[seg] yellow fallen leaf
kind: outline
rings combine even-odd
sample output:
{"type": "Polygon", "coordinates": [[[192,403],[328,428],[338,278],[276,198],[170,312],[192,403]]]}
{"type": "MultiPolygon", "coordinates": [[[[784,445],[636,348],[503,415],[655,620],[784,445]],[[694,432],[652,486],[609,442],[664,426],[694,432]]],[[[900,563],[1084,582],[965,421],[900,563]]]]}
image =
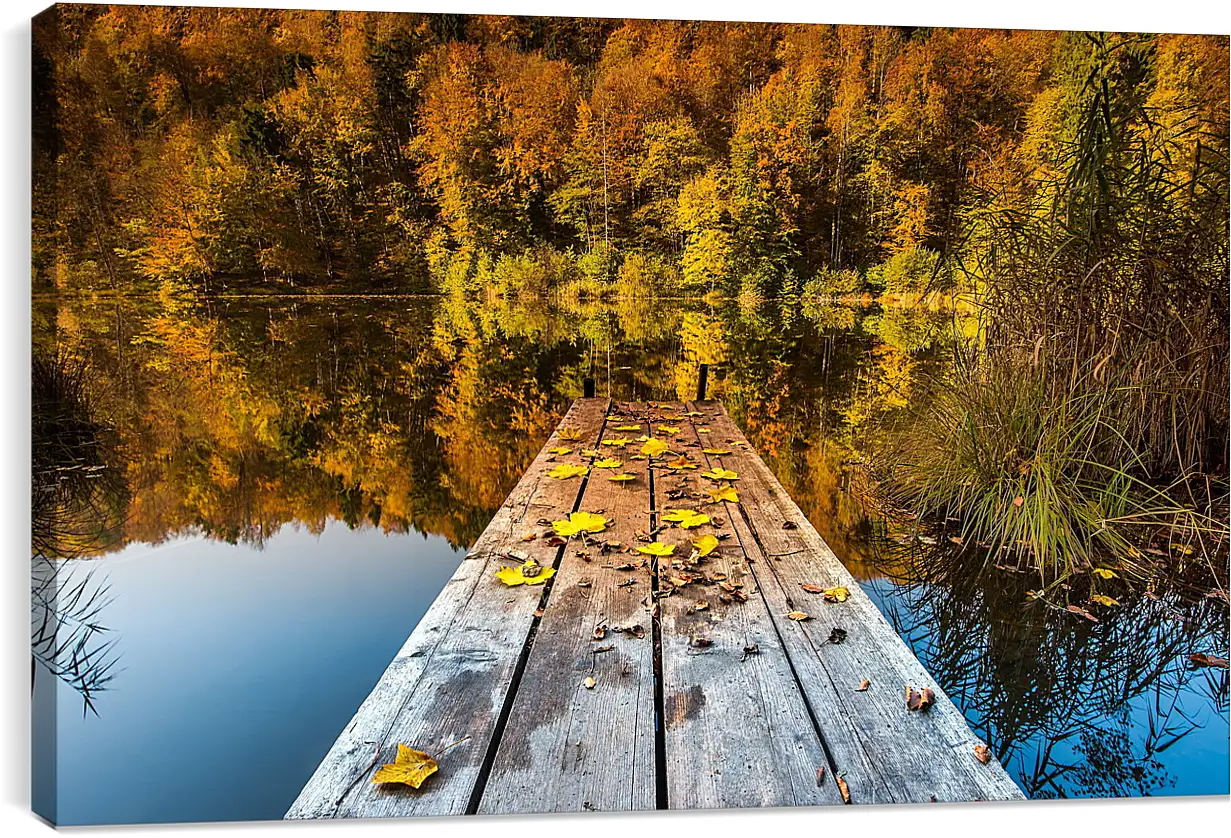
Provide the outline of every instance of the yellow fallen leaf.
{"type": "Polygon", "coordinates": [[[692,546],[696,549],[699,557],[705,557],[712,553],[719,545],[719,540],[713,535],[707,534],[692,542],[692,546]]]}
{"type": "Polygon", "coordinates": [[[588,473],[588,468],[582,465],[559,464],[547,473],[549,477],[557,479],[567,479],[572,477],[584,475],[588,473]]]}
{"type": "Polygon", "coordinates": [[[707,434],[711,433],[711,429],[702,427],[703,428],[697,428],[697,433],[702,434],[707,434]]]}
{"type": "Polygon", "coordinates": [[[678,434],[681,428],[675,426],[658,425],[657,431],[673,435],[678,434]]]}
{"type": "Polygon", "coordinates": [[[1170,544],[1172,549],[1184,555],[1191,555],[1195,552],[1191,546],[1173,543],[1170,544]]]}
{"type": "Polygon", "coordinates": [[[595,533],[602,532],[608,525],[607,519],[603,516],[594,513],[584,512],[575,512],[570,514],[567,520],[558,520],[553,522],[553,528],[558,535],[567,537],[584,532],[595,533]]]}
{"type": "Polygon", "coordinates": [[[711,471],[700,474],[701,476],[715,481],[726,480],[735,480],[739,478],[736,472],[719,467],[715,467],[711,471]]]}
{"type": "Polygon", "coordinates": [[[664,557],[672,555],[674,551],[674,545],[667,545],[656,541],[637,547],[637,552],[648,555],[655,556],[664,557]]]}
{"type": "Polygon", "coordinates": [[[1117,606],[1121,604],[1113,598],[1103,595],[1091,595],[1090,600],[1101,605],[1108,606],[1117,606]]]}
{"type": "Polygon", "coordinates": [[[595,457],[600,456],[600,451],[596,449],[583,449],[579,452],[581,456],[588,457],[595,457]]]}
{"type": "Polygon", "coordinates": [[[714,490],[706,490],[714,502],[739,502],[739,497],[737,492],[734,487],[727,486],[714,490]]]}
{"type": "Polygon", "coordinates": [[[786,615],[789,619],[800,622],[810,619],[810,615],[806,612],[798,611],[792,611],[786,615]]]}
{"type": "Polygon", "coordinates": [[[506,567],[496,571],[495,576],[510,587],[526,584],[531,585],[539,585],[544,583],[556,573],[555,569],[542,567],[532,559],[517,567],[506,567]]]}
{"type": "Polygon", "coordinates": [[[620,473],[609,477],[609,480],[616,482],[624,482],[634,480],[636,479],[638,475],[630,473],[620,473]]]}
{"type": "Polygon", "coordinates": [[[549,453],[554,455],[561,456],[571,453],[572,449],[567,447],[556,447],[549,449],[549,453]]]}
{"type": "Polygon", "coordinates": [[[373,784],[392,783],[402,783],[418,789],[427,777],[437,772],[438,764],[430,755],[399,743],[395,762],[383,765],[377,770],[372,778],[373,784]]]}
{"type": "Polygon", "coordinates": [[[662,520],[679,524],[682,528],[689,529],[708,523],[710,519],[708,515],[690,510],[669,510],[662,516],[662,520]]]}
{"type": "Polygon", "coordinates": [[[680,457],[666,463],[667,467],[674,470],[687,469],[694,469],[698,467],[698,464],[688,459],[686,455],[681,455],[680,457]]]}
{"type": "Polygon", "coordinates": [[[694,417],[704,415],[700,412],[696,411],[689,411],[682,414],[683,416],[688,417],[694,417]]]}
{"type": "Polygon", "coordinates": [[[1105,579],[1114,578],[1118,575],[1114,571],[1106,568],[1097,567],[1092,570],[1093,574],[1105,579]]]}
{"type": "Polygon", "coordinates": [[[614,428],[615,431],[625,432],[630,431],[637,431],[642,430],[642,426],[634,424],[628,424],[624,425],[621,425],[614,428]]]}
{"type": "Polygon", "coordinates": [[[843,586],[839,586],[826,589],[822,592],[825,600],[833,602],[845,602],[849,597],[849,589],[843,586]]]}
{"type": "Polygon", "coordinates": [[[728,449],[703,449],[704,454],[712,456],[723,456],[733,454],[732,450],[728,449]]]}
{"type": "Polygon", "coordinates": [[[611,458],[603,458],[593,463],[593,467],[598,468],[618,469],[622,466],[622,462],[619,460],[611,458]]]}
{"type": "Polygon", "coordinates": [[[583,686],[588,690],[593,689],[596,685],[596,680],[591,676],[587,676],[583,682],[583,686]]]}
{"type": "Polygon", "coordinates": [[[620,447],[626,446],[630,441],[628,438],[614,438],[612,439],[607,439],[602,441],[602,445],[606,445],[620,447]]]}
{"type": "Polygon", "coordinates": [[[574,428],[562,427],[557,430],[557,436],[560,440],[569,441],[575,441],[581,439],[581,430],[574,428]]]}
{"type": "Polygon", "coordinates": [[[661,440],[655,439],[649,439],[642,445],[641,452],[648,457],[654,457],[660,455],[668,450],[667,444],[661,440]]]}

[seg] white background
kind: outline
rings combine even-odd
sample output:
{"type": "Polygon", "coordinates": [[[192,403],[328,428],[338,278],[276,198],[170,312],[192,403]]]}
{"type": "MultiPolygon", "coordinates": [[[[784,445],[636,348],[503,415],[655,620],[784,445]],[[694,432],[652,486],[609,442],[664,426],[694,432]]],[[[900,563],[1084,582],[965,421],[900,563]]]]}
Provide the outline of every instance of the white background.
{"type": "MultiPolygon", "coordinates": [[[[1231,797],[1108,801],[1031,802],[1018,804],[802,809],[612,815],[584,815],[347,822],[324,824],[238,824],[94,829],[90,832],[216,835],[276,831],[280,835],[328,835],[332,838],[375,838],[423,828],[440,835],[477,835],[499,830],[503,836],[567,836],[583,838],[634,831],[640,835],[770,833],[773,838],[804,838],[832,834],[861,838],[889,833],[917,838],[1063,835],[1068,838],[1128,833],[1143,836],[1226,834],[1231,797]]],[[[0,526],[5,548],[0,556],[0,775],[0,836],[48,834],[48,827],[29,813],[29,691],[28,624],[29,354],[30,350],[29,275],[30,18],[48,3],[5,0],[0,15],[0,96],[0,179],[0,265],[0,424],[0,526]]],[[[748,20],[899,25],[1217,33],[1231,33],[1231,3],[1112,2],[1105,0],[1039,0],[1009,4],[940,0],[924,3],[901,0],[832,4],[782,0],[761,0],[753,4],[716,0],[442,0],[285,3],[202,2],[197,5],[262,5],[271,7],[748,20]]],[[[191,743],[168,743],[165,763],[151,770],[174,771],[177,760],[192,760],[191,743]]]]}

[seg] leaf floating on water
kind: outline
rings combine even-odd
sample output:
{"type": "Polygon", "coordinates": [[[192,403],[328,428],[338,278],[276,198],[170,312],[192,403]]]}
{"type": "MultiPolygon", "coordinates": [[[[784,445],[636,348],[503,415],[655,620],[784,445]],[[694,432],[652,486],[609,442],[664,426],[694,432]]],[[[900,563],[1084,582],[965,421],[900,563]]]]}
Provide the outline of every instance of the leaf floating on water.
{"type": "Polygon", "coordinates": [[[674,545],[669,545],[663,544],[657,541],[637,547],[637,552],[647,555],[662,557],[672,556],[674,549],[674,545]]]}
{"type": "Polygon", "coordinates": [[[1204,653],[1196,653],[1191,655],[1189,659],[1192,664],[1197,667],[1210,667],[1228,669],[1228,660],[1225,658],[1211,656],[1204,653]]]}
{"type": "Polygon", "coordinates": [[[386,764],[377,769],[372,779],[373,784],[401,783],[418,789],[427,777],[437,772],[438,764],[430,755],[399,743],[395,762],[386,764]]]}
{"type": "Polygon", "coordinates": [[[991,761],[991,754],[990,749],[985,745],[979,744],[974,746],[973,752],[976,759],[981,763],[986,765],[991,761]]]}
{"type": "Polygon", "coordinates": [[[735,487],[727,486],[714,490],[707,490],[707,491],[713,502],[739,502],[739,497],[735,487]]]}
{"type": "Polygon", "coordinates": [[[1067,611],[1085,618],[1093,622],[1098,622],[1098,618],[1085,609],[1082,608],[1076,605],[1068,605],[1066,609],[1067,611]]]}
{"type": "Polygon", "coordinates": [[[508,567],[498,570],[494,575],[510,587],[526,584],[531,585],[543,584],[555,574],[556,570],[552,568],[544,568],[531,558],[518,567],[508,567]]]}
{"type": "Polygon", "coordinates": [[[625,482],[635,480],[638,475],[631,473],[620,473],[610,476],[608,479],[615,482],[625,482]]]}
{"type": "Polygon", "coordinates": [[[823,595],[825,600],[831,602],[845,602],[849,597],[849,589],[843,586],[838,586],[823,590],[823,595]]]}
{"type": "Polygon", "coordinates": [[[668,449],[667,444],[661,440],[655,439],[649,439],[642,444],[641,453],[651,458],[665,453],[668,449]]]}
{"type": "Polygon", "coordinates": [[[810,619],[810,615],[806,612],[800,611],[791,611],[786,616],[790,619],[799,622],[805,621],[810,619]]]}
{"type": "Polygon", "coordinates": [[[719,467],[715,467],[710,471],[702,473],[701,476],[714,481],[729,480],[727,481],[740,479],[736,472],[719,467]]]}
{"type": "Polygon", "coordinates": [[[548,474],[549,477],[561,480],[583,475],[588,474],[588,468],[583,465],[576,465],[562,464],[554,467],[548,474]]]}
{"type": "Polygon", "coordinates": [[[567,520],[554,521],[552,525],[557,534],[566,537],[576,535],[583,532],[594,533],[603,532],[609,523],[604,516],[588,512],[575,512],[570,514],[567,520]]]}
{"type": "Polygon", "coordinates": [[[1090,600],[1101,605],[1108,606],[1117,606],[1121,604],[1114,598],[1103,595],[1091,595],[1090,600]]]}
{"type": "Polygon", "coordinates": [[[849,788],[847,783],[840,775],[835,778],[844,803],[845,804],[851,804],[851,797],[849,788]]]}
{"type": "Polygon", "coordinates": [[[593,463],[593,468],[612,469],[619,469],[622,465],[622,461],[612,458],[602,458],[593,463]]]}
{"type": "Polygon", "coordinates": [[[858,692],[863,692],[869,689],[871,684],[870,680],[865,679],[861,681],[859,685],[854,690],[858,692]]]}
{"type": "Polygon", "coordinates": [[[698,557],[705,557],[711,554],[719,545],[719,540],[713,535],[707,534],[692,542],[692,546],[697,550],[698,557]]]}

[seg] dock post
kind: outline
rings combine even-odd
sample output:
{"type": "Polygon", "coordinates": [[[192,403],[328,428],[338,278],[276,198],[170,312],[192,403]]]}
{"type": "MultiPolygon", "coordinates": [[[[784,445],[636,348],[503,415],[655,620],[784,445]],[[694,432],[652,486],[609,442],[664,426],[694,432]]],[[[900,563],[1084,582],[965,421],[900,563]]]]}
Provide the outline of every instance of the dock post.
{"type": "Polygon", "coordinates": [[[702,363],[699,368],[699,373],[697,389],[696,401],[705,401],[707,397],[708,371],[708,364],[702,363]]]}
{"type": "Polygon", "coordinates": [[[583,386],[583,398],[595,398],[595,382],[593,378],[588,377],[584,379],[583,386]]]}

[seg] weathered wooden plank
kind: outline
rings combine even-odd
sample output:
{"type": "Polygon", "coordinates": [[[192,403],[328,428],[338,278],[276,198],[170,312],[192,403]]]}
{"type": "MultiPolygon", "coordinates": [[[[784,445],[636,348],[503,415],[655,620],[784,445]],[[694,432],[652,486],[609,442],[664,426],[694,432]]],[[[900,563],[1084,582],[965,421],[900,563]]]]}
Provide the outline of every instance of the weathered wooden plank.
{"type": "Polygon", "coordinates": [[[692,529],[672,528],[661,533],[658,540],[677,546],[670,567],[664,565],[660,587],[673,593],[660,599],[664,688],[667,795],[671,809],[832,804],[842,802],[820,741],[765,604],[750,573],[747,558],[729,523],[738,512],[735,504],[713,503],[705,489],[716,485],[697,476],[710,468],[706,439],[693,425],[690,406],[670,405],[679,418],[670,424],[681,429],[673,447],[697,463],[697,468],[655,471],[655,504],[660,513],[672,509],[691,509],[711,515],[711,523],[692,529]],[[694,541],[704,534],[727,535],[712,555],[689,563],[694,541]],[[687,491],[690,497],[671,499],[667,494],[687,491]]]}
{"type": "Polygon", "coordinates": [[[548,512],[574,506],[581,487],[580,479],[556,480],[545,476],[554,463],[549,447],[592,447],[600,436],[608,400],[577,401],[508,498],[327,755],[286,815],[290,818],[360,817],[461,814],[468,810],[509,691],[544,590],[536,585],[508,588],[492,578],[495,571],[508,564],[498,557],[513,548],[524,551],[546,566],[558,561],[562,548],[549,547],[543,538],[524,544],[520,537],[548,512]],[[457,740],[465,740],[440,756],[440,771],[420,790],[369,782],[375,765],[393,760],[398,742],[432,753],[457,740]],[[562,429],[576,429],[579,439],[561,440],[562,429]]]}
{"type": "Polygon", "coordinates": [[[1023,798],[1022,793],[995,759],[987,766],[974,759],[973,748],[979,743],[963,717],[839,561],[723,411],[711,419],[712,437],[734,451],[721,459],[724,466],[738,472],[741,513],[736,529],[753,562],[753,571],[818,724],[835,768],[843,773],[854,803],[953,801],[1023,798]],[[903,694],[907,685],[936,692],[936,705],[925,712],[909,712],[903,694]],[[849,600],[832,604],[801,589],[803,584],[848,588],[849,600]],[[796,609],[813,615],[811,620],[799,623],[785,616],[796,609]],[[835,627],[847,633],[838,643],[829,640],[835,627]],[[855,691],[863,679],[872,682],[867,691],[855,691]]]}
{"type": "MultiPolygon", "coordinates": [[[[610,521],[607,531],[595,535],[587,546],[579,536],[569,541],[544,614],[534,637],[526,668],[479,807],[479,813],[640,810],[656,808],[655,738],[653,696],[653,650],[648,606],[649,578],[639,554],[622,552],[650,527],[650,494],[645,462],[628,459],[642,444],[633,441],[626,446],[600,445],[601,457],[621,460],[624,469],[592,468],[579,509],[604,515],[610,521]],[[612,482],[608,477],[624,470],[640,475],[634,482],[612,482]],[[601,543],[620,542],[621,548],[602,551],[601,543]],[[632,563],[637,570],[615,569],[632,563]],[[587,678],[595,679],[592,687],[584,686],[587,678]]],[[[609,417],[602,437],[607,441],[634,438],[645,432],[644,423],[635,431],[614,430],[627,423],[609,417]]],[[[564,509],[553,514],[562,519],[564,509]]]]}

